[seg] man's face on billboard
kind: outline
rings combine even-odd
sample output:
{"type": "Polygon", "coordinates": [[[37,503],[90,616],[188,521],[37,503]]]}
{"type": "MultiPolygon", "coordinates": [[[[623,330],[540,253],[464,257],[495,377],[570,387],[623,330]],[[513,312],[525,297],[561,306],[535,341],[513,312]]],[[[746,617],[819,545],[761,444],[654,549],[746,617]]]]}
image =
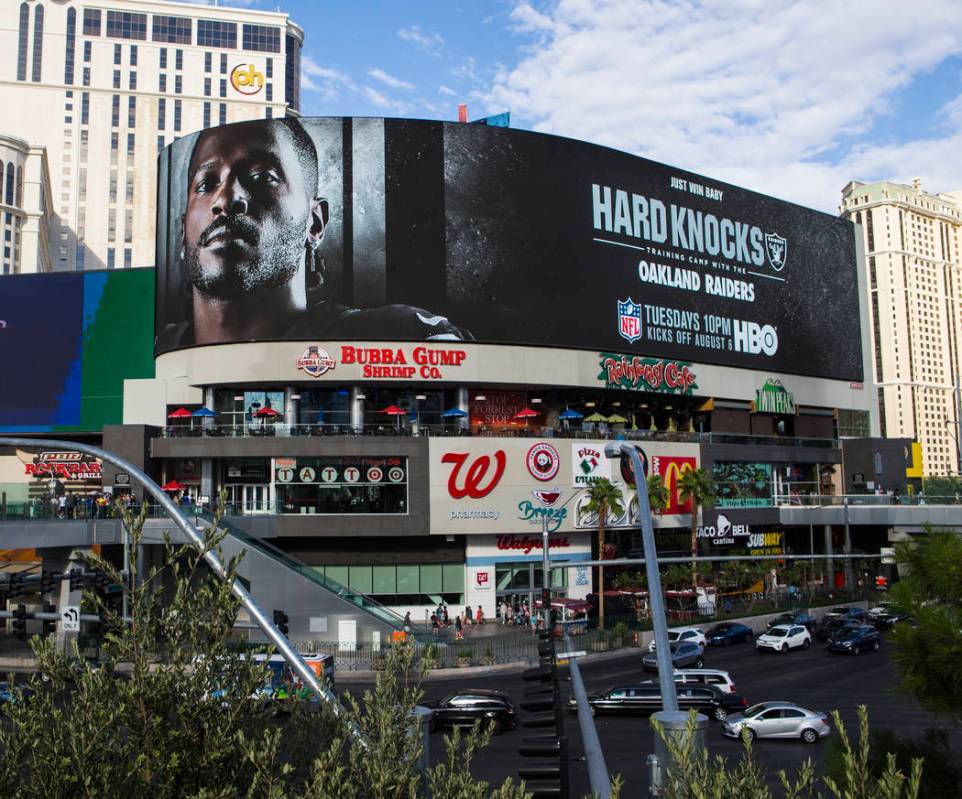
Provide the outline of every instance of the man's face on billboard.
{"type": "Polygon", "coordinates": [[[314,195],[317,186],[305,184],[305,175],[316,175],[316,169],[303,169],[292,133],[284,124],[248,124],[213,129],[201,134],[190,163],[187,207],[183,220],[184,260],[189,280],[200,292],[219,299],[229,299],[257,289],[278,287],[290,282],[304,263],[305,243],[320,236],[323,227],[314,195]]]}

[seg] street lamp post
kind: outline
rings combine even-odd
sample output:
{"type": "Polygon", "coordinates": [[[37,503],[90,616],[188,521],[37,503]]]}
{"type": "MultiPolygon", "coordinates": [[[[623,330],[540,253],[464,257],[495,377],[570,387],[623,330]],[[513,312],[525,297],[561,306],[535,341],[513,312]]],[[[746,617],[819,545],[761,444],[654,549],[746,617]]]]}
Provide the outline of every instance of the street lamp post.
{"type": "MultiPolygon", "coordinates": [[[[545,631],[551,631],[551,612],[550,605],[551,599],[550,576],[549,540],[548,521],[547,515],[542,515],[542,566],[543,570],[542,579],[542,612],[545,631]]],[[[558,509],[564,508],[577,494],[573,493],[558,509]]]]}

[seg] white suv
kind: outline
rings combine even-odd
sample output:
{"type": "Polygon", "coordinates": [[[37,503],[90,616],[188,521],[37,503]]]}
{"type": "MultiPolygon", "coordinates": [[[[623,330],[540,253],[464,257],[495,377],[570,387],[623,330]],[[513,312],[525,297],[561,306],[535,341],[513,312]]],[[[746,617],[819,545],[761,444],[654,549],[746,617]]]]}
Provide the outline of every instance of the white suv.
{"type": "MultiPolygon", "coordinates": [[[[703,650],[707,648],[707,639],[704,632],[701,629],[693,627],[680,627],[668,629],[668,638],[669,644],[680,643],[695,643],[701,646],[703,650]]],[[[654,652],[656,647],[653,638],[648,647],[648,652],[654,652]]]]}
{"type": "Polygon", "coordinates": [[[811,643],[811,633],[802,625],[776,625],[763,634],[756,637],[756,649],[761,650],[769,650],[786,654],[791,649],[797,648],[808,649],[811,643]]]}
{"type": "Polygon", "coordinates": [[[713,669],[680,669],[674,671],[674,679],[676,684],[689,686],[694,685],[703,685],[716,687],[724,693],[735,693],[735,685],[728,671],[713,669]]]}

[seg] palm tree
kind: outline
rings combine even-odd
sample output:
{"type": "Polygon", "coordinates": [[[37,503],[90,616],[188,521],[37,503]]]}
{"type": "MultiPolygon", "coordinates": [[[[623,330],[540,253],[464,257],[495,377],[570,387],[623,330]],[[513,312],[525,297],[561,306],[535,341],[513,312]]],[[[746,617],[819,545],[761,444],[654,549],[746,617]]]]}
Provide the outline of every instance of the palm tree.
{"type": "Polygon", "coordinates": [[[650,509],[652,513],[658,512],[664,510],[668,505],[670,501],[670,493],[659,476],[653,475],[649,475],[647,479],[647,491],[650,509]]]}
{"type": "MultiPolygon", "coordinates": [[[[610,513],[619,517],[624,511],[621,490],[606,478],[602,478],[590,485],[587,491],[589,501],[585,507],[585,511],[598,513],[598,544],[599,560],[604,560],[605,544],[605,528],[606,518],[610,513]]],[[[599,628],[604,630],[604,573],[603,566],[599,566],[598,570],[599,578],[599,628]]]]}
{"type": "Polygon", "coordinates": [[[708,503],[714,501],[716,494],[715,482],[711,474],[703,468],[699,468],[686,471],[679,477],[677,484],[678,496],[681,503],[691,502],[691,540],[692,562],[691,572],[693,589],[697,587],[697,568],[695,560],[697,556],[697,522],[699,509],[708,503]]]}

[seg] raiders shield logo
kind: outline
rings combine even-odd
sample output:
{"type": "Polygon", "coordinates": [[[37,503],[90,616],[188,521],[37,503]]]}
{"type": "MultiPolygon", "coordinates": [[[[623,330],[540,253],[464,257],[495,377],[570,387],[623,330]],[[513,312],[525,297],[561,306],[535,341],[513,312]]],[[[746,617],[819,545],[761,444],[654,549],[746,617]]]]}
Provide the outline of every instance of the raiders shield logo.
{"type": "Polygon", "coordinates": [[[630,343],[633,342],[641,337],[641,306],[637,304],[630,298],[618,301],[618,316],[619,334],[630,343]]]}
{"type": "Polygon", "coordinates": [[[787,240],[779,235],[768,232],[765,236],[766,249],[769,262],[772,268],[776,271],[781,271],[786,263],[787,255],[787,240]]]}

